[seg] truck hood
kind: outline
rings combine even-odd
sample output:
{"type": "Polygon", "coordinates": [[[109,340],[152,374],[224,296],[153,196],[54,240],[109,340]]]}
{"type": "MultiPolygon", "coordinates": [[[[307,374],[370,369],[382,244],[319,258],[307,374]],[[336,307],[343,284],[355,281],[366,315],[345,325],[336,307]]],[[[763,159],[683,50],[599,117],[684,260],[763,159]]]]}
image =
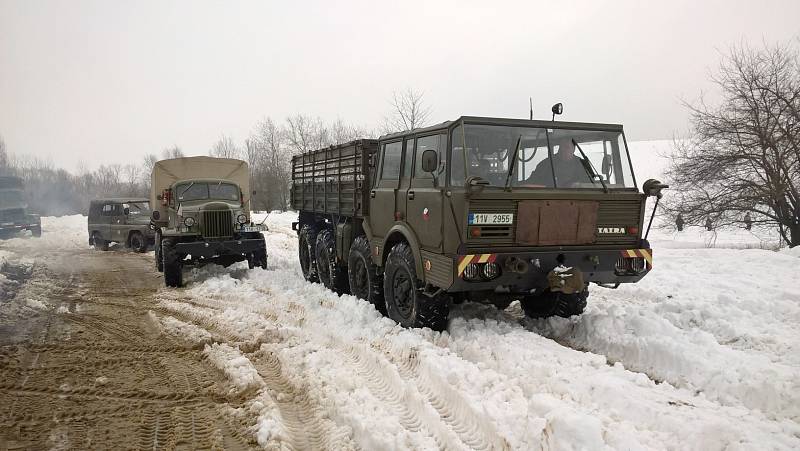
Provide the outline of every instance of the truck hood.
{"type": "Polygon", "coordinates": [[[207,210],[211,211],[218,210],[244,210],[238,202],[231,202],[223,200],[198,200],[196,201],[186,201],[181,203],[178,210],[179,214],[184,216],[188,213],[196,213],[207,210]]]}

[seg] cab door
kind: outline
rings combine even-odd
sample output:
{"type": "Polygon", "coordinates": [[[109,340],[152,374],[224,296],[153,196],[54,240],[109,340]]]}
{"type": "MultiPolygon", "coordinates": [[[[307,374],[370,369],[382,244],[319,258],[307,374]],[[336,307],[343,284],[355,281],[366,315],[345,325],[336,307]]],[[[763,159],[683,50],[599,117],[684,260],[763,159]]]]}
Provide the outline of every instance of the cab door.
{"type": "Polygon", "coordinates": [[[416,234],[422,248],[434,252],[442,250],[443,230],[443,207],[444,167],[446,144],[446,135],[430,135],[416,138],[416,149],[413,167],[413,173],[407,195],[407,220],[416,234]],[[436,150],[439,158],[439,168],[434,174],[422,172],[422,153],[426,150],[436,150]]]}
{"type": "Polygon", "coordinates": [[[408,200],[414,195],[409,193],[411,185],[414,157],[414,136],[405,138],[401,171],[398,189],[396,192],[395,209],[395,214],[396,218],[402,221],[407,221],[407,210],[408,200]]]}
{"type": "Polygon", "coordinates": [[[111,228],[111,240],[120,243],[125,243],[125,232],[127,228],[125,224],[125,217],[122,204],[114,204],[112,209],[111,228]]]}
{"type": "Polygon", "coordinates": [[[373,236],[372,246],[374,256],[376,247],[382,245],[387,231],[391,228],[395,221],[397,191],[399,186],[403,152],[403,140],[399,140],[391,142],[382,143],[380,149],[380,162],[377,174],[377,178],[370,192],[370,210],[369,223],[373,236]]]}
{"type": "Polygon", "coordinates": [[[113,211],[114,203],[106,203],[102,205],[102,207],[97,222],[98,222],[97,227],[98,230],[101,234],[103,240],[109,241],[113,240],[111,227],[113,215],[113,211]]]}

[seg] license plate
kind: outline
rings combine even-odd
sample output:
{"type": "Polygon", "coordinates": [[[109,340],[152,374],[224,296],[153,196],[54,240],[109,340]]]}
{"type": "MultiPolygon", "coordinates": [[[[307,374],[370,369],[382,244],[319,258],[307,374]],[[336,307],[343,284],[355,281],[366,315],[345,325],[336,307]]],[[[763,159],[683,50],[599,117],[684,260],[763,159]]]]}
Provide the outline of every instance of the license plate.
{"type": "Polygon", "coordinates": [[[505,214],[497,213],[469,213],[468,222],[471,225],[504,225],[513,223],[514,215],[506,213],[505,214]]]}
{"type": "Polygon", "coordinates": [[[254,225],[250,226],[242,226],[241,231],[244,232],[260,232],[267,231],[267,227],[263,225],[254,225]]]}

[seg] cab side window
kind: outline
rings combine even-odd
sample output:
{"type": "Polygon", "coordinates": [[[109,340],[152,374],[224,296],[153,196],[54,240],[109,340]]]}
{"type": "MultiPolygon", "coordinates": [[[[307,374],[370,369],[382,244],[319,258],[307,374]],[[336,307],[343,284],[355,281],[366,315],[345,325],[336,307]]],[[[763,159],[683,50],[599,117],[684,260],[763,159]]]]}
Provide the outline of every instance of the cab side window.
{"type": "Polygon", "coordinates": [[[111,204],[106,204],[102,206],[101,215],[104,216],[112,216],[113,212],[113,205],[111,204]]]}
{"type": "Polygon", "coordinates": [[[417,147],[414,170],[414,178],[420,180],[433,180],[434,176],[438,177],[439,183],[444,184],[444,164],[446,148],[446,135],[432,135],[423,137],[417,139],[417,147]],[[434,174],[424,172],[422,169],[422,155],[425,150],[433,150],[437,152],[439,163],[437,170],[434,174]]]}
{"type": "Polygon", "coordinates": [[[384,145],[383,160],[381,170],[381,180],[399,180],[401,166],[403,145],[402,140],[397,142],[389,143],[384,145]]]}

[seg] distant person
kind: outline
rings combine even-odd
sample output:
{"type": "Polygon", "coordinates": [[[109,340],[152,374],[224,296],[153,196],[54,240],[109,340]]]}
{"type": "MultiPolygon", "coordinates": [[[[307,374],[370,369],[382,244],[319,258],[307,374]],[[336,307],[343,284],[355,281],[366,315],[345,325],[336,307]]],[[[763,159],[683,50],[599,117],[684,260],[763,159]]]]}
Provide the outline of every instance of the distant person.
{"type": "Polygon", "coordinates": [[[539,163],[531,175],[525,183],[553,186],[552,177],[554,170],[558,187],[569,187],[576,183],[585,182],[591,183],[582,159],[574,154],[575,148],[571,139],[564,139],[559,142],[557,150],[553,157],[553,164],[551,169],[550,158],[546,158],[539,163]]]}

